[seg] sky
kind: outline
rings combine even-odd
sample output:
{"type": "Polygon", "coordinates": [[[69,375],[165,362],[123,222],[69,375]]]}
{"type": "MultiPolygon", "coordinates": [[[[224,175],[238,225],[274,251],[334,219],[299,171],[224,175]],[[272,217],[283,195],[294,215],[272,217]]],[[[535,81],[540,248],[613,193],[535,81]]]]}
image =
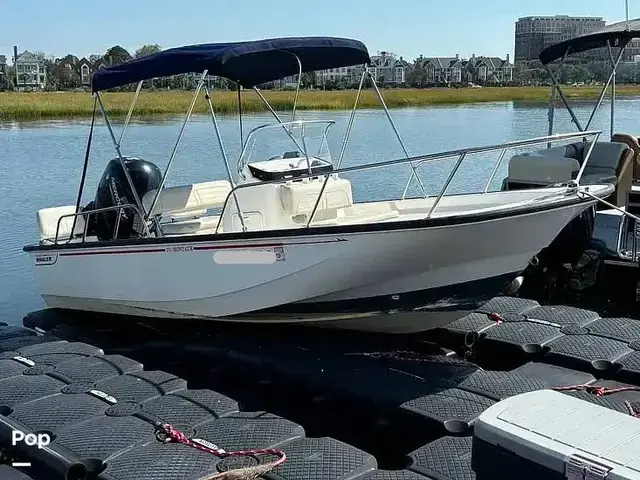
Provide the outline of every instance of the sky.
{"type": "MultiPolygon", "coordinates": [[[[142,45],[156,43],[166,48],[190,44],[248,40],[284,36],[340,36],[363,40],[372,55],[379,51],[392,52],[410,61],[419,56],[488,55],[503,57],[514,50],[514,22],[521,16],[559,14],[601,16],[608,22],[625,20],[625,0],[308,0],[111,0],[104,2],[80,0],[41,0],[19,1],[2,0],[0,4],[0,13],[3,20],[0,32],[0,53],[11,59],[14,45],[18,45],[19,52],[40,50],[57,57],[71,53],[79,57],[103,53],[112,45],[121,45],[132,53],[142,45]]],[[[640,0],[629,0],[629,18],[640,17],[640,0]]]]}

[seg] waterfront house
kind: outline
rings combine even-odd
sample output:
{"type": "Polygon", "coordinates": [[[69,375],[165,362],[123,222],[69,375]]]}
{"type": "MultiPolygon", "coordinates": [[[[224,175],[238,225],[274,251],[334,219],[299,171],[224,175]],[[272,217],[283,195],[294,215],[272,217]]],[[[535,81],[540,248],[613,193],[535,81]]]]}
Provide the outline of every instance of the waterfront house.
{"type": "Polygon", "coordinates": [[[466,64],[467,81],[482,84],[503,84],[513,81],[513,66],[510,62],[509,53],[504,60],[498,57],[486,57],[480,56],[476,57],[475,53],[466,64]]]}
{"type": "Polygon", "coordinates": [[[25,51],[17,57],[15,64],[18,84],[17,86],[19,90],[32,89],[44,89],[46,85],[46,69],[43,60],[29,51],[25,51]]]}
{"type": "Polygon", "coordinates": [[[370,71],[374,79],[380,84],[393,84],[400,85],[406,83],[407,73],[411,67],[409,63],[404,60],[403,57],[399,57],[389,52],[382,51],[377,55],[371,57],[370,71]]]}
{"type": "Polygon", "coordinates": [[[0,55],[0,86],[5,85],[8,80],[7,75],[7,59],[5,55],[0,55]]]}
{"type": "Polygon", "coordinates": [[[341,67],[339,68],[335,68],[319,71],[316,76],[318,84],[323,86],[328,83],[343,84],[350,84],[353,82],[355,75],[355,69],[352,67],[341,67]]]}
{"type": "Polygon", "coordinates": [[[77,63],[76,69],[80,77],[81,85],[87,87],[91,85],[91,80],[93,75],[96,70],[104,68],[108,65],[102,56],[91,55],[89,59],[85,57],[81,58],[77,63]]]}
{"type": "Polygon", "coordinates": [[[454,57],[421,57],[417,59],[417,64],[420,70],[420,76],[417,80],[420,86],[437,85],[447,85],[466,84],[470,82],[480,84],[487,84],[494,83],[501,84],[513,81],[513,66],[510,62],[508,54],[506,58],[477,56],[474,54],[469,60],[461,59],[458,54],[454,57]]]}
{"type": "Polygon", "coordinates": [[[421,80],[426,85],[453,84],[459,84],[463,82],[463,72],[465,68],[462,60],[457,55],[454,57],[420,57],[417,62],[422,71],[423,78],[421,80]]]}
{"type": "Polygon", "coordinates": [[[298,82],[298,76],[297,74],[291,75],[283,78],[271,81],[265,83],[260,86],[261,88],[276,89],[293,89],[297,88],[298,82]]]}

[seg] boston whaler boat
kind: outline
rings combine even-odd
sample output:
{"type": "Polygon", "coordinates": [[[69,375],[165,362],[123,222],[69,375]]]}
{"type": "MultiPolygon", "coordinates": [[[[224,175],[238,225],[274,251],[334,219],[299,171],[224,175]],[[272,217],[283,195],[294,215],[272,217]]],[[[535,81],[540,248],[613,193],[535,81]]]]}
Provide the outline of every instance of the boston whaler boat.
{"type": "MultiPolygon", "coordinates": [[[[169,318],[189,318],[257,322],[312,322],[362,330],[397,331],[399,315],[368,315],[382,311],[427,311],[402,327],[405,331],[425,330],[442,321],[437,312],[450,319],[505,290],[539,251],[550,244],[567,225],[613,191],[611,182],[580,182],[590,174],[589,160],[600,132],[580,132],[417,156],[409,156],[368,66],[370,59],[366,47],[358,41],[338,38],[307,37],[179,47],[95,72],[93,79],[94,102],[101,109],[118,157],[107,163],[93,202],[81,208],[93,123],[76,204],[42,209],[38,213],[40,242],[24,248],[33,258],[37,282],[47,306],[79,310],[169,318]],[[333,122],[291,120],[286,122],[269,106],[258,85],[297,74],[299,90],[302,72],[361,65],[362,75],[337,162],[329,154],[327,133],[333,122]],[[144,79],[201,71],[194,97],[164,173],[150,161],[122,153],[122,139],[144,79]],[[203,90],[228,178],[175,187],[164,184],[200,90],[203,90]],[[241,151],[235,176],[230,166],[205,78],[211,74],[237,82],[239,101],[242,89],[254,88],[277,122],[254,129],[244,139],[240,128],[241,151]],[[405,154],[404,158],[341,168],[364,82],[370,82],[405,154]],[[405,192],[395,200],[358,201],[358,185],[346,178],[357,172],[385,168],[409,169],[409,184],[415,180],[422,194],[410,199],[405,192]],[[450,194],[450,186],[466,157],[495,154],[486,182],[478,193],[450,194]],[[110,123],[100,91],[139,82],[120,140],[110,123]],[[542,175],[518,176],[518,172],[530,172],[543,155],[522,153],[523,149],[570,141],[581,145],[581,158],[570,162],[558,158],[555,167],[542,175]],[[441,160],[453,160],[453,168],[435,194],[428,195],[419,171],[441,160]],[[508,151],[514,152],[502,190],[490,191],[492,181],[508,151]],[[279,134],[289,146],[264,155],[279,134]],[[570,169],[569,181],[555,181],[570,169]]],[[[393,181],[393,174],[376,181],[393,181]]]]}

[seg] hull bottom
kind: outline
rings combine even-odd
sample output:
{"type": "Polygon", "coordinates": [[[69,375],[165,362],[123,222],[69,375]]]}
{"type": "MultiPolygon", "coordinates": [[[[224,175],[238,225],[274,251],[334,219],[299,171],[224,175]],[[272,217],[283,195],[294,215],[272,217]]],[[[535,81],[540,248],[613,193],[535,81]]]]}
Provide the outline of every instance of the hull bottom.
{"type": "Polygon", "coordinates": [[[220,317],[197,316],[175,312],[146,309],[94,299],[82,299],[54,296],[43,296],[47,306],[60,309],[88,311],[137,317],[200,320],[237,323],[274,324],[290,324],[383,333],[413,333],[443,326],[478,308],[492,298],[506,291],[521,272],[513,272],[488,278],[449,285],[425,290],[363,298],[334,301],[308,301],[289,304],[239,315],[220,317]]]}

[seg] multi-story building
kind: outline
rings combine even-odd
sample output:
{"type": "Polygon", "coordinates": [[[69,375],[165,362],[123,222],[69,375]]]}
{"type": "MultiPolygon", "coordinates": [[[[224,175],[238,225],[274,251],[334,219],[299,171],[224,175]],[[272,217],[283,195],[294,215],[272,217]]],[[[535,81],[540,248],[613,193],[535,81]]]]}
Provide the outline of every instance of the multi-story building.
{"type": "Polygon", "coordinates": [[[79,60],[76,67],[79,74],[82,86],[87,87],[91,85],[92,77],[96,70],[107,67],[106,62],[103,57],[91,55],[90,59],[91,58],[95,58],[95,60],[88,59],[84,57],[79,60]]]}
{"type": "Polygon", "coordinates": [[[383,51],[377,55],[371,57],[371,62],[369,70],[376,81],[382,84],[402,84],[406,83],[407,72],[411,68],[410,64],[403,59],[403,57],[398,57],[392,53],[383,51]]]}
{"type": "Polygon", "coordinates": [[[417,79],[420,85],[461,84],[470,82],[484,84],[501,84],[511,82],[513,78],[513,66],[507,53],[506,59],[495,57],[476,56],[475,53],[469,60],[461,59],[458,54],[454,57],[420,57],[417,61],[421,74],[421,78],[417,79]]]}
{"type": "Polygon", "coordinates": [[[7,76],[7,59],[5,55],[0,55],[0,85],[8,81],[7,76]]]}
{"type": "MultiPolygon", "coordinates": [[[[554,16],[532,16],[520,18],[515,25],[515,62],[525,62],[536,60],[543,49],[553,44],[573,38],[577,36],[592,32],[605,26],[605,22],[602,17],[574,17],[562,15],[554,16]]],[[[597,58],[602,57],[603,52],[599,50],[581,56],[597,58]]]]}
{"type": "Polygon", "coordinates": [[[43,60],[32,53],[27,51],[25,51],[15,59],[16,77],[18,89],[43,89],[46,84],[46,69],[43,60]]]}
{"type": "MultiPolygon", "coordinates": [[[[389,52],[382,51],[371,57],[371,62],[368,67],[369,71],[376,82],[382,85],[387,85],[392,84],[401,85],[407,83],[407,75],[412,66],[402,57],[399,57],[389,52]]],[[[325,70],[318,72],[317,79],[319,85],[324,85],[330,82],[341,84],[353,84],[359,82],[363,70],[363,66],[351,66],[325,70]]]]}

